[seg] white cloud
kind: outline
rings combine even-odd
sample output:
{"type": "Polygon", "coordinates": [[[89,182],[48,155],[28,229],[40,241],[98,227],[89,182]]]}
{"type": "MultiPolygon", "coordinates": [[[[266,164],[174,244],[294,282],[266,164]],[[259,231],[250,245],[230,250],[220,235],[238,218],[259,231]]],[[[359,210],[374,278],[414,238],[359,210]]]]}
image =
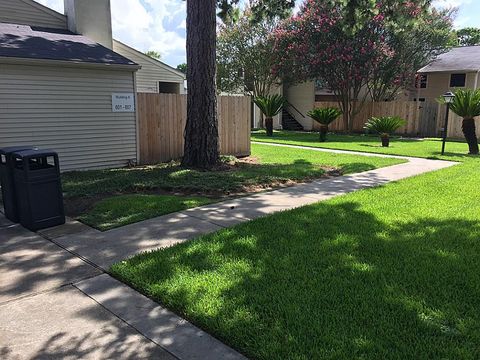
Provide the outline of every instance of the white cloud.
{"type": "Polygon", "coordinates": [[[138,0],[115,0],[112,4],[112,12],[113,30],[115,38],[128,44],[142,51],[153,50],[159,51],[162,55],[164,59],[168,59],[176,55],[185,53],[185,35],[176,30],[182,23],[185,17],[185,4],[180,0],[165,0],[161,1],[153,0],[145,0],[146,7],[138,0]]]}
{"type": "Polygon", "coordinates": [[[63,13],[64,11],[64,1],[62,0],[35,0],[35,1],[44,5],[58,12],[63,13]]]}
{"type": "MultiPolygon", "coordinates": [[[[114,38],[131,46],[141,51],[155,50],[160,52],[164,60],[172,65],[176,65],[185,61],[185,19],[186,15],[185,2],[181,0],[111,0],[112,16],[112,23],[114,38]]],[[[35,0],[57,11],[63,13],[63,0],[35,0]]]]}
{"type": "Polygon", "coordinates": [[[434,0],[433,3],[434,6],[443,8],[456,7],[460,7],[460,6],[469,4],[473,0],[434,0]]]}

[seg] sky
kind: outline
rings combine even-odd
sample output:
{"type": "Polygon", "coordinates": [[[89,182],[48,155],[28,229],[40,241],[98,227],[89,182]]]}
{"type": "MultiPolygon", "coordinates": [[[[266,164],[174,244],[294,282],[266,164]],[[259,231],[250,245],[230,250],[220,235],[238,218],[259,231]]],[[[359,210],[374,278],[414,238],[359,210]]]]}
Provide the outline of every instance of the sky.
{"type": "MultiPolygon", "coordinates": [[[[184,0],[111,0],[112,14],[112,22],[114,38],[143,52],[153,50],[160,52],[162,56],[162,61],[174,67],[186,61],[185,57],[186,9],[184,0]]],[[[459,7],[459,13],[455,23],[456,28],[471,26],[480,28],[480,0],[434,0],[434,5],[440,7],[459,7]]],[[[63,13],[63,0],[35,0],[59,12],[63,13]]]]}

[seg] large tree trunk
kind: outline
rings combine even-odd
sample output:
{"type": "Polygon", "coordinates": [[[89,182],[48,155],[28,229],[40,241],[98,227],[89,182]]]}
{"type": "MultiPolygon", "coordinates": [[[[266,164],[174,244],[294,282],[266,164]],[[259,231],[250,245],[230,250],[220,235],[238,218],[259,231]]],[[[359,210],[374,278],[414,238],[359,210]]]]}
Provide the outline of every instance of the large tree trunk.
{"type": "Polygon", "coordinates": [[[191,167],[208,168],[213,166],[219,161],[216,89],[216,0],[187,0],[187,75],[188,85],[187,108],[187,120],[185,132],[185,139],[184,154],[182,165],[191,167]]]}
{"type": "Polygon", "coordinates": [[[479,154],[479,150],[478,141],[476,134],[476,129],[475,122],[473,118],[465,118],[464,120],[463,118],[462,128],[465,138],[469,146],[469,153],[474,155],[479,154]]]}

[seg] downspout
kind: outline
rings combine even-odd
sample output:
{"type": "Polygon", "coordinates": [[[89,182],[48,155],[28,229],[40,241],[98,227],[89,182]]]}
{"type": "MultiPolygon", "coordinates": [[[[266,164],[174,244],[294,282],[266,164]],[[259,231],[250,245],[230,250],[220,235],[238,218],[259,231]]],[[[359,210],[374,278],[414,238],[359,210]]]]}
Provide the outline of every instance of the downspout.
{"type": "Polygon", "coordinates": [[[132,73],[134,88],[134,96],[135,112],[134,114],[135,118],[136,132],[135,130],[136,144],[136,165],[139,165],[141,160],[140,155],[140,129],[139,118],[138,103],[137,82],[137,71],[136,71],[132,73]]]}
{"type": "Polygon", "coordinates": [[[477,73],[475,81],[474,90],[477,90],[478,89],[479,79],[480,74],[480,70],[478,70],[477,73]]]}

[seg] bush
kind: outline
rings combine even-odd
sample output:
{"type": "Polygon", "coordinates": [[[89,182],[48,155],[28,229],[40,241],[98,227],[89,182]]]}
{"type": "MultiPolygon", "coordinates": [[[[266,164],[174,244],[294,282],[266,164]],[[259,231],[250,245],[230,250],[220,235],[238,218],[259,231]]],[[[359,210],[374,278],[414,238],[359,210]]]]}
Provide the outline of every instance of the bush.
{"type": "Polygon", "coordinates": [[[382,147],[388,147],[389,143],[390,135],[392,134],[400,128],[406,125],[406,121],[398,116],[385,116],[381,117],[373,117],[368,120],[363,129],[374,132],[379,134],[382,140],[382,147]]]}
{"type": "Polygon", "coordinates": [[[265,117],[265,126],[268,137],[273,135],[273,117],[280,113],[285,105],[286,104],[286,100],[283,96],[279,95],[271,95],[263,97],[257,97],[253,100],[265,117]]]}
{"type": "Polygon", "coordinates": [[[325,108],[315,108],[307,113],[307,115],[320,124],[320,141],[322,142],[326,141],[326,136],[328,132],[328,126],[339,117],[343,113],[338,108],[332,107],[327,107],[325,108]]]}

